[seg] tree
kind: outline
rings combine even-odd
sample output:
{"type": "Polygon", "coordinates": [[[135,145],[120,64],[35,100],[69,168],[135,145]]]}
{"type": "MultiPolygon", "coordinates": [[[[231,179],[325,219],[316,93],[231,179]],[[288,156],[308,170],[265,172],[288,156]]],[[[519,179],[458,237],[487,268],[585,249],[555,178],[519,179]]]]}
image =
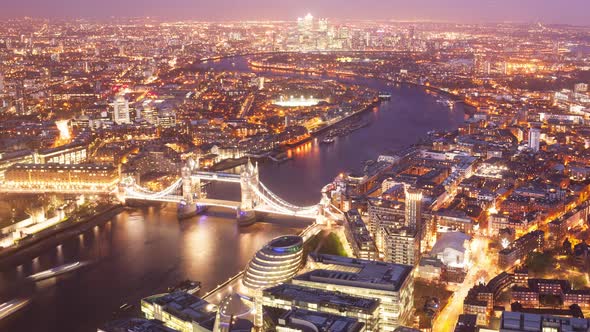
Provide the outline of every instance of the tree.
{"type": "Polygon", "coordinates": [[[572,245],[568,238],[567,237],[563,243],[562,247],[563,253],[567,255],[571,255],[572,253],[572,245]]]}
{"type": "Polygon", "coordinates": [[[525,264],[531,272],[539,274],[543,274],[547,272],[553,265],[554,259],[550,253],[545,252],[541,253],[537,252],[532,252],[526,257],[525,264]]]}

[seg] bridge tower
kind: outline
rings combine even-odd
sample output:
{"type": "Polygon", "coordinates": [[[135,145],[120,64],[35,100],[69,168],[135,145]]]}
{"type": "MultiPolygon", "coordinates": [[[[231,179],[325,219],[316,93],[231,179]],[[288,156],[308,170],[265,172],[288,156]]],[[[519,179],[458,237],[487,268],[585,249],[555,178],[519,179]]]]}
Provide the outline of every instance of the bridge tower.
{"type": "Polygon", "coordinates": [[[254,209],[259,202],[255,189],[259,187],[259,180],[258,165],[254,166],[249,159],[243,171],[240,175],[241,201],[240,206],[237,210],[237,219],[240,224],[249,224],[254,222],[256,217],[254,209]]]}
{"type": "Polygon", "coordinates": [[[194,158],[187,158],[186,167],[189,173],[188,173],[191,178],[192,182],[191,183],[192,187],[193,197],[197,199],[197,200],[206,198],[206,193],[202,189],[201,179],[197,177],[192,177],[193,172],[197,171],[200,166],[200,157],[194,158]]]}
{"type": "Polygon", "coordinates": [[[316,218],[316,224],[325,225],[327,225],[329,229],[331,226],[331,222],[330,218],[326,216],[326,211],[329,210],[331,202],[326,192],[322,191],[322,198],[319,204],[318,205],[318,210],[316,218]]]}
{"type": "Polygon", "coordinates": [[[193,194],[193,185],[191,177],[191,172],[189,167],[186,166],[181,169],[182,183],[182,192],[183,198],[186,203],[186,204],[191,205],[194,203],[193,194]]]}
{"type": "Polygon", "coordinates": [[[179,204],[177,212],[179,219],[183,219],[192,217],[206,211],[207,206],[200,204],[199,200],[206,198],[206,193],[202,189],[201,180],[197,177],[192,177],[193,171],[199,168],[199,161],[191,158],[181,170],[183,204],[179,204]]]}

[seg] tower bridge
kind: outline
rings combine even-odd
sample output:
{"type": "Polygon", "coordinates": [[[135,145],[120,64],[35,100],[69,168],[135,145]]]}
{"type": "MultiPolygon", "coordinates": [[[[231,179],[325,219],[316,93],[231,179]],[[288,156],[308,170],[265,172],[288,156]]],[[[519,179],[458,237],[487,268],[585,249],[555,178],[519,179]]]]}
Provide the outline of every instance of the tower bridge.
{"type": "Polygon", "coordinates": [[[194,170],[193,164],[189,163],[182,169],[180,178],[167,188],[159,192],[151,192],[141,187],[131,178],[122,179],[120,186],[120,196],[125,199],[152,201],[175,202],[185,213],[192,214],[200,213],[210,206],[226,208],[235,210],[238,221],[246,224],[254,221],[257,212],[291,216],[316,220],[317,222],[324,223],[324,210],[327,206],[321,203],[303,207],[294,205],[280,198],[265,186],[259,179],[258,165],[253,165],[249,160],[240,174],[223,173],[199,171],[194,170]],[[239,202],[226,200],[208,198],[202,184],[210,182],[222,182],[240,184],[241,198],[239,202]]]}

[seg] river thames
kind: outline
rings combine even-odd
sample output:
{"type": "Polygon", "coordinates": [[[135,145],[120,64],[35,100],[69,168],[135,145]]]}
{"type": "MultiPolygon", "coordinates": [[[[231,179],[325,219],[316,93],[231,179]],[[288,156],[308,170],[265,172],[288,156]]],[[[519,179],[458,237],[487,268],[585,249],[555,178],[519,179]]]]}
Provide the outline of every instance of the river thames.
{"type": "MultiPolygon", "coordinates": [[[[0,323],[0,331],[67,331],[86,332],[95,331],[100,324],[113,318],[113,312],[126,302],[135,305],[134,314],[139,315],[139,299],[160,292],[179,281],[188,278],[201,281],[203,285],[202,294],[242,270],[255,252],[271,239],[280,235],[297,233],[307,225],[309,221],[274,218],[243,228],[237,226],[232,212],[213,209],[208,214],[181,221],[177,220],[175,206],[135,208],[118,214],[108,222],[88,232],[70,239],[40,256],[26,260],[17,266],[2,266],[0,272],[0,294],[2,302],[17,296],[28,296],[33,300],[27,308],[0,323]],[[27,275],[73,261],[87,261],[89,265],[72,273],[33,284],[23,281],[27,275]]],[[[376,158],[380,155],[415,143],[430,130],[450,130],[455,128],[465,119],[461,104],[453,110],[436,101],[437,97],[417,87],[389,86],[382,81],[367,79],[351,79],[356,83],[391,92],[393,99],[363,114],[370,124],[344,137],[340,137],[332,144],[322,144],[316,139],[290,151],[293,159],[280,164],[268,161],[260,164],[260,178],[271,190],[289,202],[300,205],[316,204],[319,200],[321,188],[341,172],[359,169],[364,161],[376,158]]],[[[217,69],[249,70],[243,58],[220,61],[206,66],[217,69]]],[[[226,198],[237,198],[239,188],[214,188],[226,198]]]]}

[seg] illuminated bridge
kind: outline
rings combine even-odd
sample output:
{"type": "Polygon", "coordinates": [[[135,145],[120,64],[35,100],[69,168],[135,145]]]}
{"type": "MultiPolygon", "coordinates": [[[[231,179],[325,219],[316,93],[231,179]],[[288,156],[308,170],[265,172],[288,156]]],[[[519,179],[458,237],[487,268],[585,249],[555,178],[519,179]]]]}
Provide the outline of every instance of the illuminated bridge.
{"type": "Polygon", "coordinates": [[[155,201],[179,203],[187,209],[198,212],[204,208],[210,206],[234,209],[239,220],[252,220],[257,212],[285,215],[319,220],[323,219],[323,204],[301,207],[288,203],[269,190],[259,179],[258,166],[254,166],[249,160],[241,174],[220,173],[199,171],[193,171],[190,166],[184,167],[182,171],[182,176],[166,189],[158,192],[153,192],[141,187],[131,177],[121,180],[119,196],[125,200],[129,199],[147,201],[155,201]],[[223,182],[239,184],[241,189],[241,198],[240,202],[207,198],[202,186],[203,182],[223,182]]]}

